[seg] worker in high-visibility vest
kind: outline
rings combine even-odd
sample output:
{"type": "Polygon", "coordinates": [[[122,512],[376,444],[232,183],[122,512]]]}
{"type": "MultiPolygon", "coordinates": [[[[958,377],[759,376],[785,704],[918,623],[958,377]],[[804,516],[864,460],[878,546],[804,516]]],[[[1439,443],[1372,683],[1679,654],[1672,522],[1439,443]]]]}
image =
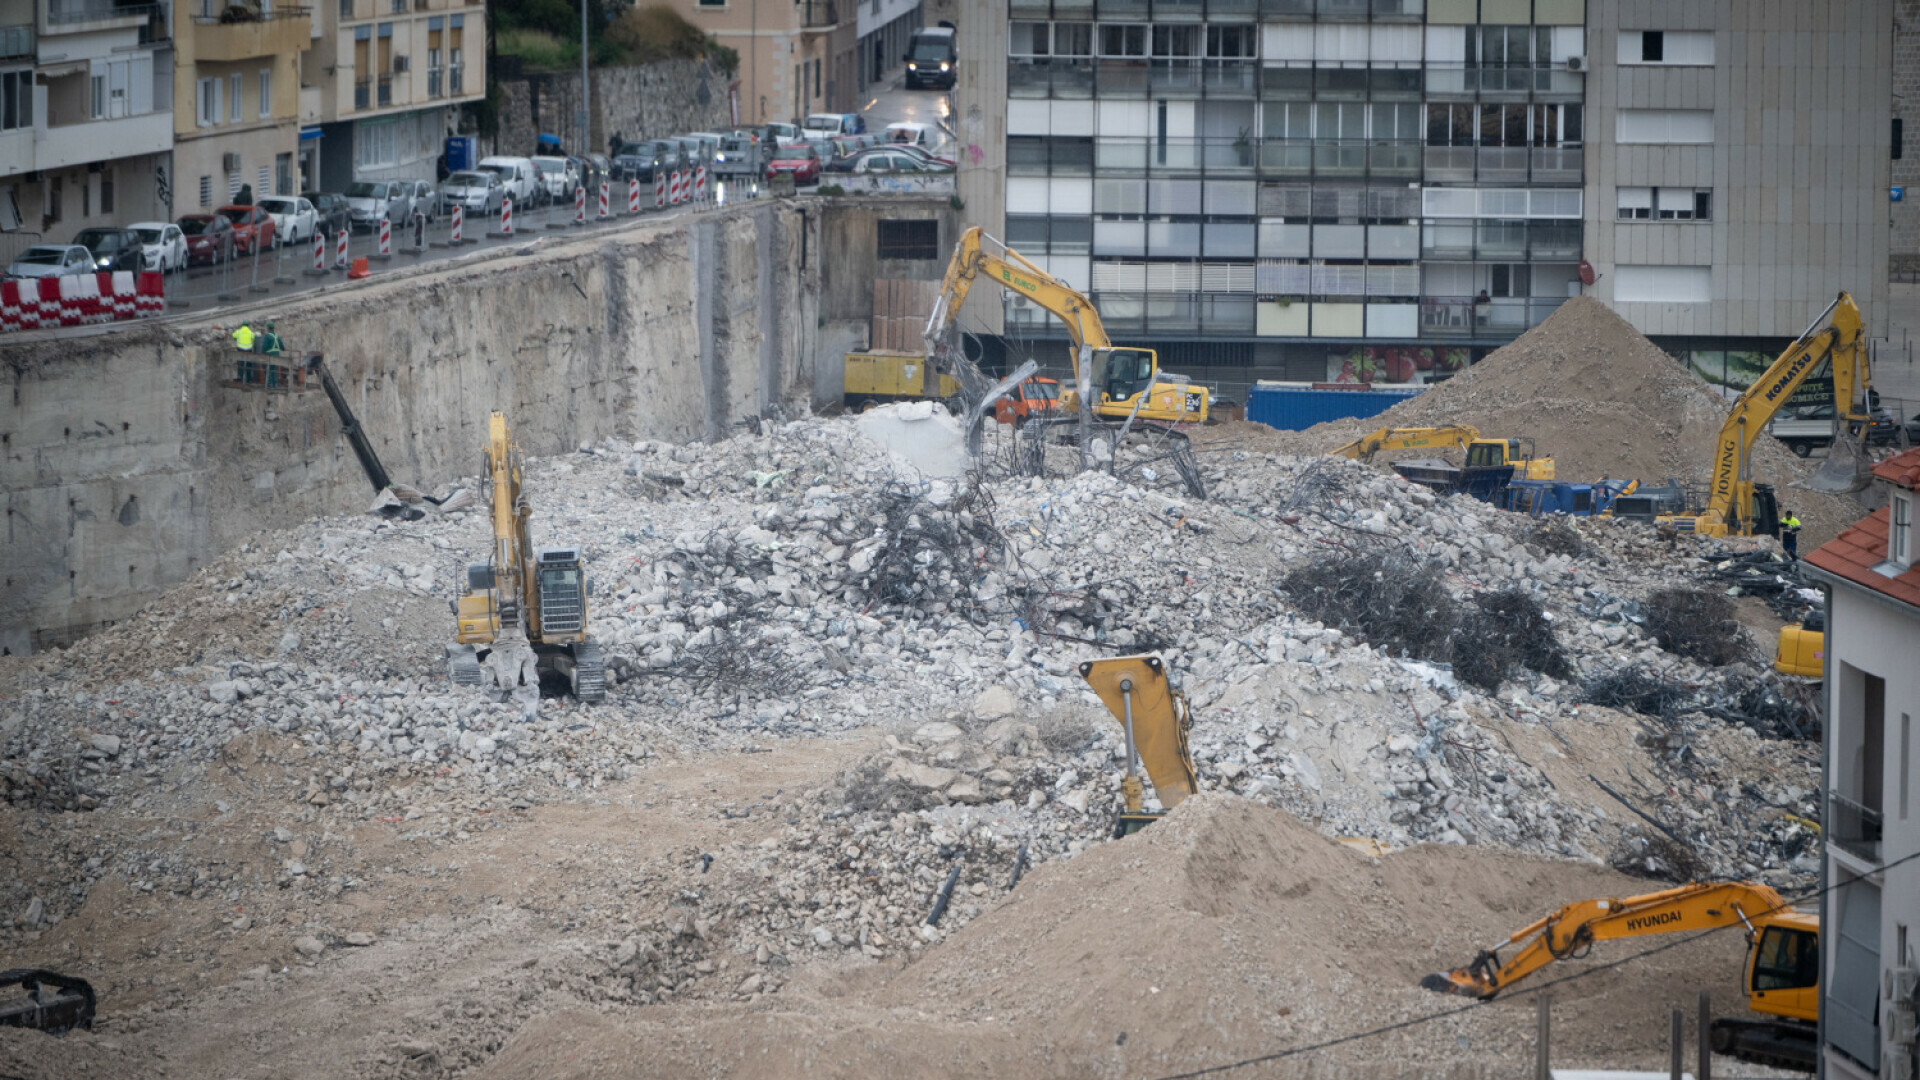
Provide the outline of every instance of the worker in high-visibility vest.
{"type": "Polygon", "coordinates": [[[240,351],[250,352],[254,351],[254,344],[255,334],[249,322],[243,322],[231,335],[237,347],[240,351]]]}

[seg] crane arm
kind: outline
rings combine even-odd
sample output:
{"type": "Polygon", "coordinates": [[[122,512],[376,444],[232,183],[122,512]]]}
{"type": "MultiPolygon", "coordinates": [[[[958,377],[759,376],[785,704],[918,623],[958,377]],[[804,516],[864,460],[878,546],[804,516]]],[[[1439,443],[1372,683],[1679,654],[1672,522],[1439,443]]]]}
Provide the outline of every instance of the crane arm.
{"type": "Polygon", "coordinates": [[[1375,453],[1385,450],[1415,449],[1433,447],[1463,448],[1482,438],[1478,429],[1467,425],[1450,425],[1445,426],[1414,428],[1381,428],[1331,452],[1331,456],[1341,456],[1356,460],[1370,460],[1375,453]]]}
{"type": "Polygon", "coordinates": [[[1696,883],[1624,899],[1592,899],[1566,905],[1480,953],[1469,965],[1422,979],[1424,989],[1486,999],[1557,959],[1583,956],[1595,941],[1711,929],[1742,922],[1752,932],[1755,921],[1770,923],[1795,913],[1776,891],[1764,885],[1747,882],[1696,883]],[[1499,950],[1510,947],[1518,949],[1506,963],[1499,960],[1499,950]]]}
{"type": "Polygon", "coordinates": [[[1191,719],[1185,695],[1172,686],[1159,655],[1138,655],[1083,662],[1078,667],[1081,675],[1124,728],[1128,752],[1126,790],[1129,811],[1138,811],[1138,778],[1132,774],[1136,755],[1145,768],[1163,807],[1170,809],[1198,790],[1197,776],[1187,741],[1191,719]]]}
{"type": "Polygon", "coordinates": [[[1822,361],[1831,358],[1837,414],[1841,423],[1867,420],[1870,411],[1865,400],[1870,380],[1861,314],[1851,296],[1843,291],[1736,401],[1717,440],[1706,519],[1725,522],[1730,530],[1739,530],[1751,512],[1751,450],[1754,441],[1822,361]]]}
{"type": "Polygon", "coordinates": [[[494,587],[503,607],[513,604],[513,611],[502,611],[501,630],[523,629],[529,598],[526,593],[533,583],[525,565],[531,549],[527,526],[530,509],[525,503],[522,486],[520,454],[511,440],[504,413],[495,410],[489,417],[488,439],[484,455],[490,494],[490,510],[494,544],[493,563],[494,587]]]}
{"type": "Polygon", "coordinates": [[[955,324],[960,310],[976,278],[983,273],[1007,290],[1029,297],[1063,323],[1072,343],[1076,363],[1083,348],[1104,349],[1112,347],[1099,315],[1090,299],[985,233],[978,225],[966,229],[957,244],[924,334],[930,356],[935,353],[955,324]]]}

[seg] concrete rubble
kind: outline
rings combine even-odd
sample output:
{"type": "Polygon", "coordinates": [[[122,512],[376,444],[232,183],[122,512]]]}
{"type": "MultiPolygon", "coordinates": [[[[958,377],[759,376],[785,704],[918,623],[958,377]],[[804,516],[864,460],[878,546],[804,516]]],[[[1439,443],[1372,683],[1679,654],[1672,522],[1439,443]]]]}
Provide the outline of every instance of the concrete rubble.
{"type": "MultiPolygon", "coordinates": [[[[1637,524],[1580,520],[1551,536],[1534,522],[1426,491],[1363,464],[1227,449],[1199,454],[1211,498],[1195,503],[1169,478],[1143,489],[1098,472],[1063,479],[923,477],[877,450],[852,419],[802,419],[709,445],[601,444],[529,463],[536,541],[582,544],[593,589],[592,630],[610,654],[609,700],[597,707],[548,697],[534,719],[449,685],[439,661],[457,581],[488,544],[483,506],[404,524],[349,516],[258,537],[128,621],[65,651],[20,662],[0,711],[0,799],[50,812],[143,807],[235,757],[252,731],[271,731],[303,748],[299,815],[270,838],[284,859],[270,877],[243,877],[136,846],[59,860],[45,878],[0,880],[0,941],[77,910],[96,881],[116,875],[149,892],[246,898],[255,889],[324,896],[354,888],[324,839],[376,818],[433,841],[465,837],[477,814],[590,795],[665,756],[754,751],[778,740],[881,732],[876,750],[830,785],[730,812],[776,814],[785,832],[753,849],[708,852],[717,883],[666,918],[565,961],[600,994],[629,1002],[688,992],[745,998],[777,991],[798,953],[850,951],[878,958],[925,949],[1004,894],[1016,867],[1069,857],[1110,836],[1121,768],[1119,730],[1072,671],[1078,659],[1120,651],[1160,651],[1191,697],[1201,785],[1285,808],[1329,835],[1408,844],[1487,845],[1673,873],[1662,834],[1680,839],[1702,874],[1801,885],[1812,875],[1818,755],[1694,707],[1651,717],[1581,702],[1587,681],[1636,666],[1711,700],[1720,687],[1762,679],[1765,641],[1718,669],[1663,652],[1631,617],[1637,602],[1659,588],[1697,583],[1708,564],[1637,524]],[[1577,677],[1527,676],[1488,692],[1462,683],[1444,663],[1386,654],[1342,629],[1303,618],[1277,583],[1293,568],[1370,546],[1437,563],[1454,595],[1518,589],[1544,608],[1577,677]],[[933,896],[955,864],[963,869],[945,920],[926,925],[933,896]],[[1612,776],[1608,795],[1580,777],[1612,776]]],[[[374,940],[356,928],[335,927],[292,942],[303,957],[374,940]]]]}

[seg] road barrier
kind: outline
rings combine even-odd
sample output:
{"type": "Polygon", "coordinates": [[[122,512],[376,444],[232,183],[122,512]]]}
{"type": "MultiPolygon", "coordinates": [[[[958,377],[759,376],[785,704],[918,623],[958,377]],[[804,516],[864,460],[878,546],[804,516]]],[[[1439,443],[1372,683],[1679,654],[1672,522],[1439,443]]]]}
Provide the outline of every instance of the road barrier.
{"type": "Polygon", "coordinates": [[[346,270],[348,263],[349,237],[352,230],[350,224],[337,232],[337,254],[334,269],[338,271],[346,270]]]}
{"type": "Polygon", "coordinates": [[[55,278],[27,279],[0,282],[0,333],[36,328],[103,323],[161,315],[166,305],[163,274],[153,271],[141,272],[121,271],[106,273],[71,275],[55,278]]]}
{"type": "Polygon", "coordinates": [[[705,166],[701,165],[696,168],[694,176],[694,199],[696,203],[705,204],[708,200],[709,191],[707,170],[705,166]]]}
{"type": "Polygon", "coordinates": [[[664,177],[657,170],[654,175],[654,209],[664,208],[666,204],[666,189],[664,177]]]}
{"type": "Polygon", "coordinates": [[[313,265],[305,273],[309,276],[323,276],[327,275],[326,258],[326,239],[325,235],[316,230],[312,238],[313,265]]]}
{"type": "Polygon", "coordinates": [[[378,222],[378,245],[376,258],[384,261],[392,259],[391,240],[391,222],[384,213],[378,222]]]}
{"type": "Polygon", "coordinates": [[[640,211],[640,184],[637,177],[629,178],[628,203],[628,215],[637,215],[640,211]]]}
{"type": "Polygon", "coordinates": [[[499,237],[510,237],[514,235],[513,220],[513,204],[511,199],[503,199],[498,230],[489,233],[490,236],[499,237]]]}
{"type": "Polygon", "coordinates": [[[453,209],[450,230],[449,246],[460,246],[466,242],[463,236],[464,212],[464,206],[456,205],[453,209]]]}
{"type": "Polygon", "coordinates": [[[573,224],[577,226],[584,226],[586,222],[586,213],[587,193],[584,183],[576,189],[575,198],[575,207],[573,224]]]}
{"type": "Polygon", "coordinates": [[[358,280],[367,278],[371,276],[368,257],[360,256],[353,259],[352,268],[347,275],[350,280],[358,280]]]}
{"type": "Polygon", "coordinates": [[[611,219],[610,198],[610,182],[604,179],[600,182],[598,194],[598,220],[603,222],[611,219]]]}

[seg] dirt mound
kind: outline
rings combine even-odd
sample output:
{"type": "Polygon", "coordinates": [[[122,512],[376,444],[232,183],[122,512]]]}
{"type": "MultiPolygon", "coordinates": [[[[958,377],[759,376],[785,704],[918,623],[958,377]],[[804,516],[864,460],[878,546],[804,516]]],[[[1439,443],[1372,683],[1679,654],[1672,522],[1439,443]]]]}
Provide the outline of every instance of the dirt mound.
{"type": "MultiPolygon", "coordinates": [[[[945,1075],[1151,1075],[1226,1061],[1454,1008],[1463,1003],[1417,989],[1421,975],[1469,960],[1476,946],[1501,937],[1566,899],[1644,892],[1644,885],[1598,867],[1472,849],[1419,848],[1376,859],[1344,847],[1290,816],[1243,799],[1202,794],[1138,837],[1040,868],[1011,896],[915,963],[807,988],[796,981],[778,1010],[679,1011],[617,1026],[584,1016],[550,1018],[522,1032],[479,1075],[573,1078],[613,1075],[622,1061],[649,1060],[649,1075],[764,1076],[872,1076],[931,1067],[945,1075]]],[[[1730,1004],[1741,950],[1732,936],[1678,949],[1556,989],[1559,1060],[1659,1060],[1665,1012],[1708,986],[1730,1004]]],[[[1274,1075],[1318,1075],[1331,1064],[1374,1067],[1377,1075],[1475,1075],[1491,1063],[1525,1061],[1532,1010],[1498,1005],[1293,1063],[1274,1075]]],[[[1627,942],[1595,960],[1616,959],[1635,947],[1627,942]]],[[[1556,976],[1591,966],[1569,961],[1556,976]]]]}
{"type": "MultiPolygon", "coordinates": [[[[1658,484],[1672,477],[1687,485],[1704,486],[1729,403],[1597,299],[1577,296],[1542,323],[1463,372],[1371,419],[1332,421],[1301,433],[1299,451],[1326,451],[1379,426],[1410,427],[1469,423],[1490,436],[1533,438],[1539,453],[1554,457],[1559,478],[1580,481],[1633,478],[1658,484]]],[[[1778,487],[1783,508],[1794,508],[1807,524],[1800,542],[1806,550],[1832,537],[1864,513],[1854,501],[1788,486],[1810,475],[1813,468],[1772,439],[1763,439],[1754,447],[1755,479],[1778,487]]]]}

